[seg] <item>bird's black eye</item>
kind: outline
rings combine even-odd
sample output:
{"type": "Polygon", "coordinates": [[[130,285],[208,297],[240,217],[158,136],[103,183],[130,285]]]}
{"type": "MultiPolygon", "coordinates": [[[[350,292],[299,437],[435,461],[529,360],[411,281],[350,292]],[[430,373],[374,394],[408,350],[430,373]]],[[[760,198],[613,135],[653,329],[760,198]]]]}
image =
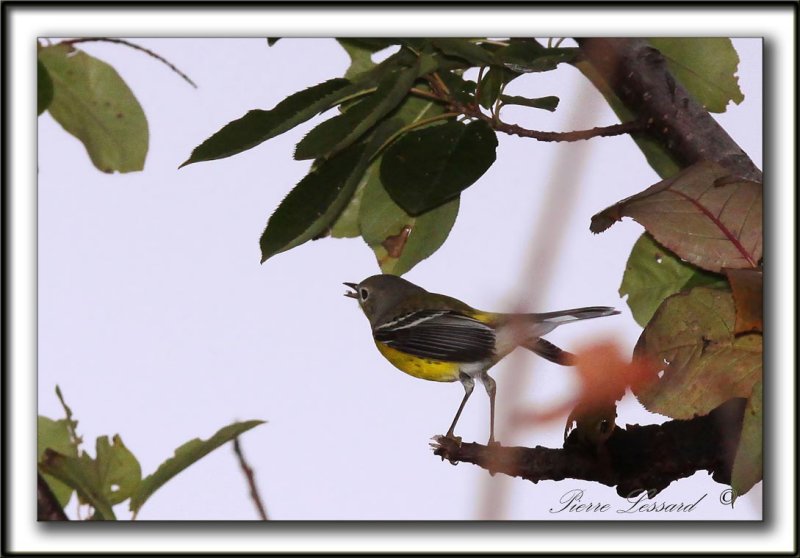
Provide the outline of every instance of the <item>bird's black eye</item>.
{"type": "Polygon", "coordinates": [[[365,300],[368,298],[369,294],[368,290],[365,288],[361,288],[360,291],[360,296],[361,300],[365,300]]]}

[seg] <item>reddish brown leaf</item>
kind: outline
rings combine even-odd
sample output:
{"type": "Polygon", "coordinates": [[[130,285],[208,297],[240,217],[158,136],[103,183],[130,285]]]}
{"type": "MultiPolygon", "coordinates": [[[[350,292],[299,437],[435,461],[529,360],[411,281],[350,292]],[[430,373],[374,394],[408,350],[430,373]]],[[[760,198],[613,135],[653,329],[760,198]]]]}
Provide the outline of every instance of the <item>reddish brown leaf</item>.
{"type": "Polygon", "coordinates": [[[713,162],[701,161],[640,193],[625,199],[595,215],[590,228],[595,233],[601,232],[626,215],[644,226],[658,242],[688,262],[710,271],[719,272],[724,268],[755,268],[762,256],[762,184],[730,176],[726,170],[713,162]]]}
{"type": "Polygon", "coordinates": [[[730,283],[733,295],[736,313],[734,329],[734,335],[754,331],[763,332],[763,275],[761,270],[749,269],[726,269],[725,273],[730,283]]]}

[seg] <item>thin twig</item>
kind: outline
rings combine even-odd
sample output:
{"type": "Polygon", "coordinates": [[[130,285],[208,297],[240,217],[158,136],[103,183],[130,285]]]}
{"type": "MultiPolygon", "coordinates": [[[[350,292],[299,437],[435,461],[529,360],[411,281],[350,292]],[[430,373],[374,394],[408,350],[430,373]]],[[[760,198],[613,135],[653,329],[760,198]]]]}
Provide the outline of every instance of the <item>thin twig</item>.
{"type": "Polygon", "coordinates": [[[485,115],[477,104],[466,105],[457,101],[450,96],[448,92],[442,89],[443,81],[434,74],[425,76],[434,94],[426,93],[414,88],[411,92],[415,94],[447,103],[449,111],[456,112],[468,117],[484,120],[495,130],[511,135],[530,138],[546,142],[572,142],[590,139],[596,137],[607,137],[642,132],[646,130],[647,126],[645,122],[637,120],[601,127],[597,127],[587,130],[579,130],[564,132],[543,131],[527,129],[515,124],[506,123],[499,120],[499,115],[485,115]]]}
{"type": "Polygon", "coordinates": [[[61,44],[73,45],[78,43],[91,42],[106,42],[123,45],[145,53],[161,62],[167,66],[193,87],[197,89],[197,85],[185,74],[174,65],[158,54],[146,48],[122,39],[118,39],[101,37],[95,38],[82,38],[63,41],[61,44]]]}
{"type": "Polygon", "coordinates": [[[527,137],[546,142],[556,142],[565,141],[570,142],[584,140],[596,137],[607,137],[640,132],[646,130],[646,124],[637,120],[601,127],[597,127],[587,130],[580,130],[565,132],[540,131],[527,129],[515,124],[509,124],[487,115],[476,109],[456,102],[451,102],[451,107],[456,111],[468,116],[481,119],[487,122],[496,130],[512,135],[517,135],[521,137],[527,137]]]}
{"type": "Polygon", "coordinates": [[[257,488],[255,480],[255,476],[253,471],[246,461],[240,446],[239,439],[237,436],[233,441],[234,451],[247,480],[250,490],[250,495],[255,504],[261,519],[267,522],[268,518],[267,513],[257,488]]]}

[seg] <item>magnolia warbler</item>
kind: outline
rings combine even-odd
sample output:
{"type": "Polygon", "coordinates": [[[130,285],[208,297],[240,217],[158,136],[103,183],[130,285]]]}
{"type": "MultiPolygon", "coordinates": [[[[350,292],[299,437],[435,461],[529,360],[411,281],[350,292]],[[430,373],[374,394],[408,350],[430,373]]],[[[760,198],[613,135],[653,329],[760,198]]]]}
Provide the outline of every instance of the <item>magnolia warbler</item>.
{"type": "Polygon", "coordinates": [[[473,390],[475,377],[483,383],[490,400],[490,444],[494,443],[495,380],[488,375],[488,370],[518,346],[528,349],[548,360],[563,365],[570,365],[575,357],[541,337],[564,323],[618,314],[614,308],[601,306],[589,307],[546,313],[515,314],[486,312],[477,310],[458,300],[444,295],[430,292],[400,277],[393,275],[375,275],[359,283],[343,283],[353,290],[344,295],[356,299],[370,323],[375,344],[382,355],[403,372],[421,379],[444,382],[460,381],[466,391],[446,436],[455,440],[454,429],[465,405],[473,390]]]}

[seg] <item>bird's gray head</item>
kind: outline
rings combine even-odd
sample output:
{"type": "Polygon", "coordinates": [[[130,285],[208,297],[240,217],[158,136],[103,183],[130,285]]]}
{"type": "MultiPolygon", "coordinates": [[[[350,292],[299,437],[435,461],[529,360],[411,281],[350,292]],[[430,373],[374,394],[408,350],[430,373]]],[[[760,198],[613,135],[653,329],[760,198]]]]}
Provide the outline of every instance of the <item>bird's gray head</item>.
{"type": "Polygon", "coordinates": [[[344,282],[349,287],[354,291],[345,293],[345,296],[357,299],[361,308],[373,327],[378,323],[382,323],[386,317],[392,314],[398,303],[412,295],[428,292],[420,287],[398,276],[387,274],[382,274],[369,277],[357,284],[344,282]]]}

